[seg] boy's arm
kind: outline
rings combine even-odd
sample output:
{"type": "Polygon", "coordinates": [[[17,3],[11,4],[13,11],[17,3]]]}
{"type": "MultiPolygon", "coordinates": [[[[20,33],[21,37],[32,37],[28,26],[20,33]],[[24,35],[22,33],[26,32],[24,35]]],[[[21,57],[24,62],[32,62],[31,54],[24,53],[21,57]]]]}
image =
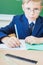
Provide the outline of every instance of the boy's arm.
{"type": "Polygon", "coordinates": [[[1,42],[8,46],[8,47],[12,48],[20,46],[20,43],[19,38],[18,40],[14,34],[11,34],[1,39],[1,42]]]}
{"type": "Polygon", "coordinates": [[[28,36],[27,38],[26,36],[25,42],[32,44],[38,44],[43,43],[43,36],[42,38],[38,38],[33,36],[28,36]]]}
{"type": "Polygon", "coordinates": [[[6,37],[10,34],[15,33],[14,24],[16,23],[14,21],[15,17],[13,17],[13,20],[9,23],[11,24],[4,26],[6,27],[1,27],[0,30],[0,40],[5,37],[6,37]]]}
{"type": "Polygon", "coordinates": [[[40,43],[43,43],[43,37],[41,38],[39,38],[38,41],[40,40],[40,43]]]}
{"type": "Polygon", "coordinates": [[[36,41],[39,43],[43,43],[43,37],[41,38],[36,38],[36,41]]]}

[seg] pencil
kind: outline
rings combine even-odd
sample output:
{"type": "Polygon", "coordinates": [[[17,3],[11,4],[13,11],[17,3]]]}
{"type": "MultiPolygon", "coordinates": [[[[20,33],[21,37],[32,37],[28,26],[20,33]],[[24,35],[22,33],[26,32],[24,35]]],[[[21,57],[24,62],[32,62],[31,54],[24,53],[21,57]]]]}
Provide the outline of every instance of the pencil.
{"type": "Polygon", "coordinates": [[[19,40],[19,38],[17,28],[16,24],[14,24],[16,36],[19,40]]]}

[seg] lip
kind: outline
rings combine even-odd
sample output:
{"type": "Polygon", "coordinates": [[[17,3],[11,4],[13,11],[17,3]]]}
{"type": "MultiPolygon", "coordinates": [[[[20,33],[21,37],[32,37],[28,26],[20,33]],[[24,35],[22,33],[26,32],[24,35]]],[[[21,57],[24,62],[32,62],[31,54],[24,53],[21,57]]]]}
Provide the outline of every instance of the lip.
{"type": "Polygon", "coordinates": [[[31,17],[29,18],[33,18],[35,17],[31,17]]]}

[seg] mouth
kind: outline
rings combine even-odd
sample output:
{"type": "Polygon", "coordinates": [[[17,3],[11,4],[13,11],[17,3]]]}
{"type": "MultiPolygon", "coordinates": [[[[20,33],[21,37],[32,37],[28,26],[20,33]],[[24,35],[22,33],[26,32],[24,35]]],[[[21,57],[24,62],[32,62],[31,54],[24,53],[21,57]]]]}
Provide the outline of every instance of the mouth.
{"type": "Polygon", "coordinates": [[[30,17],[30,20],[35,20],[35,17],[30,17]]]}
{"type": "Polygon", "coordinates": [[[33,16],[29,18],[35,18],[33,16]]]}
{"type": "Polygon", "coordinates": [[[34,19],[34,17],[29,17],[32,19],[34,19]]]}

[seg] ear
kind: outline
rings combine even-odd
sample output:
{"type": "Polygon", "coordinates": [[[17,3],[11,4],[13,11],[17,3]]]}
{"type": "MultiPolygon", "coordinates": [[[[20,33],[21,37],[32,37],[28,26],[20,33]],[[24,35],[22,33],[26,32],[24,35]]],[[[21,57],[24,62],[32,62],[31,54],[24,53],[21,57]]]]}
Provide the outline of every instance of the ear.
{"type": "Polygon", "coordinates": [[[43,6],[39,6],[42,8],[43,8],[43,6]]]}
{"type": "Polygon", "coordinates": [[[24,5],[22,3],[22,9],[24,12],[25,8],[24,10],[24,5]]]}

